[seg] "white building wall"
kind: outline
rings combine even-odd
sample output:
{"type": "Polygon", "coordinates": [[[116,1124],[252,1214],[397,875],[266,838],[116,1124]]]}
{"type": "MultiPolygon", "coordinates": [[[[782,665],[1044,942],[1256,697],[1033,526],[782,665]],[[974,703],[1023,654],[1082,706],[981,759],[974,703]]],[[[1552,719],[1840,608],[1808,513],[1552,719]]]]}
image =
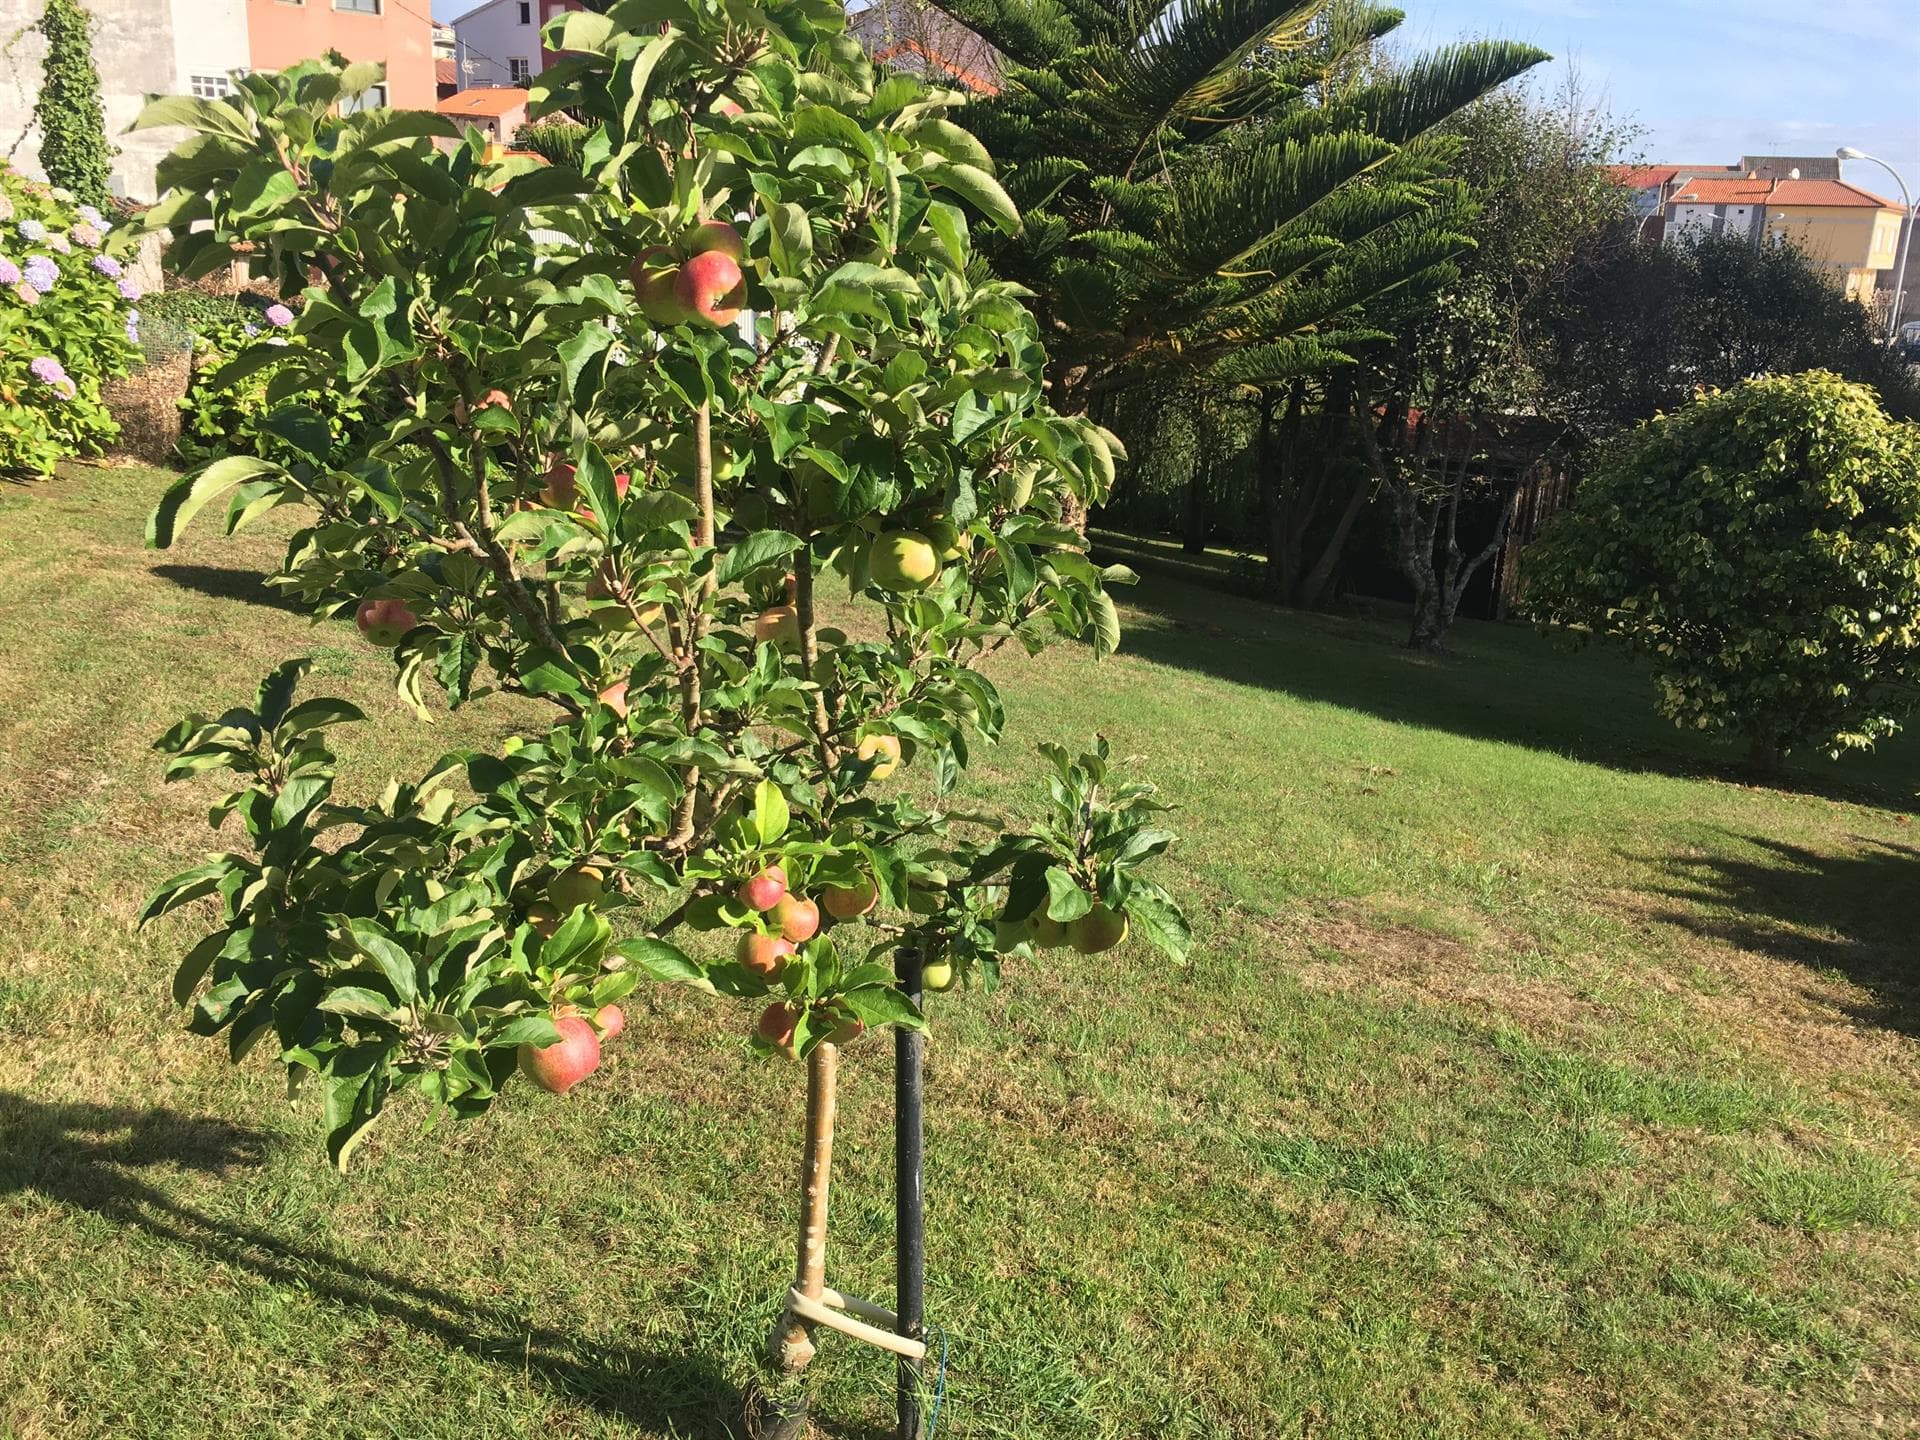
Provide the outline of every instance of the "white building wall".
{"type": "Polygon", "coordinates": [[[1749,205],[1677,204],[1670,207],[1665,233],[1668,243],[1691,243],[1703,235],[1728,234],[1750,239],[1755,233],[1761,207],[1749,205]]]}
{"type": "Polygon", "coordinates": [[[494,0],[454,20],[460,89],[514,84],[511,62],[516,59],[525,61],[527,75],[538,74],[543,67],[539,24],[540,0],[494,0]]]}
{"type": "Polygon", "coordinates": [[[248,68],[250,51],[246,0],[171,0],[176,92],[183,94],[204,93],[210,79],[248,68]],[[195,77],[201,82],[196,92],[195,77]]]}

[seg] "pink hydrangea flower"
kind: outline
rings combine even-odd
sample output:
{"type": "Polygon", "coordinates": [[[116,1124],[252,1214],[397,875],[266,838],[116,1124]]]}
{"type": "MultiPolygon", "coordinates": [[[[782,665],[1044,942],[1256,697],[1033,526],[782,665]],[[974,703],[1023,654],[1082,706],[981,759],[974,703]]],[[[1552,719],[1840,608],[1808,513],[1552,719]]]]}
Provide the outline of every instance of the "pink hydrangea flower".
{"type": "Polygon", "coordinates": [[[141,297],[142,293],[138,285],[130,279],[124,278],[117,281],[116,290],[123,299],[132,302],[138,301],[141,297]]]}
{"type": "Polygon", "coordinates": [[[119,262],[112,257],[103,254],[95,256],[91,262],[91,268],[97,272],[107,277],[117,279],[122,275],[122,268],[119,262]]]}
{"type": "Polygon", "coordinates": [[[293,324],[295,318],[292,310],[283,304],[276,304],[267,308],[263,316],[268,322],[276,327],[284,328],[293,324]]]}
{"type": "Polygon", "coordinates": [[[90,249],[98,249],[103,242],[103,234],[90,223],[82,222],[74,225],[69,232],[69,238],[75,243],[90,249]]]}
{"type": "Polygon", "coordinates": [[[12,293],[21,303],[31,306],[39,304],[40,293],[30,284],[23,280],[12,287],[12,293]]]}
{"type": "Polygon", "coordinates": [[[0,255],[0,286],[14,286],[22,281],[22,273],[19,267],[9,258],[0,255]]]}
{"type": "Polygon", "coordinates": [[[65,234],[53,234],[48,236],[46,243],[48,248],[59,254],[65,255],[72,253],[72,245],[68,238],[65,234]]]}

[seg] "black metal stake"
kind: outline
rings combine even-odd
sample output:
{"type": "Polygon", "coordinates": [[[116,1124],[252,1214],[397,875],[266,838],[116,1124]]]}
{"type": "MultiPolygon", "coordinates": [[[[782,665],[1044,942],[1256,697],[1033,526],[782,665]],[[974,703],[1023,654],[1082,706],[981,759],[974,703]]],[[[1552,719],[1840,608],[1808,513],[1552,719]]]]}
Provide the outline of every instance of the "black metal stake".
{"type": "MultiPolygon", "coordinates": [[[[896,1305],[899,1333],[912,1338],[924,1338],[923,1073],[924,1036],[919,1032],[895,1026],[896,1256],[896,1305]]],[[[904,1356],[898,1360],[896,1440],[922,1440],[921,1402],[922,1370],[920,1362],[904,1356]]],[[[896,952],[897,985],[917,1006],[922,1000],[922,957],[916,949],[902,948],[896,952]]]]}

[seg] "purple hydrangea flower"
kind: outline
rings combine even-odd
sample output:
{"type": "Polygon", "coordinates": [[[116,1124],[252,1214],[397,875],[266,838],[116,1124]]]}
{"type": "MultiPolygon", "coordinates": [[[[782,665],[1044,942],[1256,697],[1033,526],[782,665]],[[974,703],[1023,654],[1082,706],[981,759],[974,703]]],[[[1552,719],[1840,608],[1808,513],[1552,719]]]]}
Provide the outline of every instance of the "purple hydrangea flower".
{"type": "Polygon", "coordinates": [[[53,234],[48,236],[46,243],[49,249],[63,255],[72,253],[72,245],[67,236],[63,234],[53,234]]]}
{"type": "Polygon", "coordinates": [[[48,233],[44,224],[36,219],[26,219],[19,222],[17,229],[20,236],[29,243],[37,244],[45,241],[48,233]]]}
{"type": "Polygon", "coordinates": [[[34,256],[29,259],[23,269],[24,280],[43,295],[48,292],[55,286],[59,273],[57,263],[47,256],[34,256]]]}
{"type": "Polygon", "coordinates": [[[82,220],[104,232],[111,228],[98,208],[90,204],[83,204],[78,206],[76,212],[82,220]]]}
{"type": "Polygon", "coordinates": [[[243,332],[249,339],[260,335],[260,330],[258,326],[250,322],[243,324],[243,332]]]}
{"type": "Polygon", "coordinates": [[[13,287],[12,292],[20,302],[29,306],[35,305],[39,302],[40,294],[32,285],[23,280],[13,287]]]}
{"type": "Polygon", "coordinates": [[[103,254],[94,256],[91,262],[91,268],[97,272],[109,278],[119,278],[122,273],[122,268],[119,262],[111,257],[103,254]]]}
{"type": "Polygon", "coordinates": [[[117,291],[122,298],[131,302],[138,301],[141,297],[142,293],[138,285],[130,279],[122,278],[117,283],[116,287],[117,291]]]}
{"type": "Polygon", "coordinates": [[[275,327],[284,328],[293,324],[295,318],[293,312],[283,304],[276,304],[268,308],[264,313],[264,318],[275,327]]]}
{"type": "Polygon", "coordinates": [[[75,243],[89,249],[98,249],[104,241],[103,233],[93,225],[83,222],[74,225],[69,232],[69,238],[75,243]]]}
{"type": "Polygon", "coordinates": [[[34,379],[53,390],[65,399],[73,399],[77,389],[59,360],[51,356],[41,356],[32,361],[29,368],[34,379]]]}
{"type": "Polygon", "coordinates": [[[20,283],[22,276],[20,268],[9,258],[0,255],[0,286],[12,286],[20,283]]]}
{"type": "Polygon", "coordinates": [[[125,333],[129,344],[139,345],[140,341],[138,325],[140,317],[139,311],[135,310],[129,312],[125,322],[125,333]]]}

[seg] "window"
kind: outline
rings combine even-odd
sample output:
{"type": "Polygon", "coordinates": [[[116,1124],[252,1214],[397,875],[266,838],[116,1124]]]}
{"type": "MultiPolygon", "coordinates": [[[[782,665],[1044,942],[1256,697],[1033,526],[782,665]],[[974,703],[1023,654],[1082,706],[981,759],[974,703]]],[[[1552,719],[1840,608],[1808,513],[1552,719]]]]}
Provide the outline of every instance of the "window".
{"type": "Polygon", "coordinates": [[[530,63],[527,59],[519,57],[511,57],[508,62],[510,83],[516,86],[524,86],[530,81],[531,73],[530,63]]]}
{"type": "Polygon", "coordinates": [[[529,0],[521,0],[518,6],[519,16],[519,23],[523,26],[530,25],[532,21],[532,6],[529,0]]]}
{"type": "Polygon", "coordinates": [[[387,87],[382,83],[370,87],[358,96],[343,97],[339,106],[339,111],[343,116],[361,111],[385,107],[388,102],[387,87]]]}
{"type": "Polygon", "coordinates": [[[233,86],[226,75],[193,74],[190,78],[190,92],[195,97],[209,100],[222,98],[233,93],[233,86]]]}
{"type": "Polygon", "coordinates": [[[344,11],[379,16],[382,12],[382,0],[333,0],[333,8],[337,11],[344,11]]]}

